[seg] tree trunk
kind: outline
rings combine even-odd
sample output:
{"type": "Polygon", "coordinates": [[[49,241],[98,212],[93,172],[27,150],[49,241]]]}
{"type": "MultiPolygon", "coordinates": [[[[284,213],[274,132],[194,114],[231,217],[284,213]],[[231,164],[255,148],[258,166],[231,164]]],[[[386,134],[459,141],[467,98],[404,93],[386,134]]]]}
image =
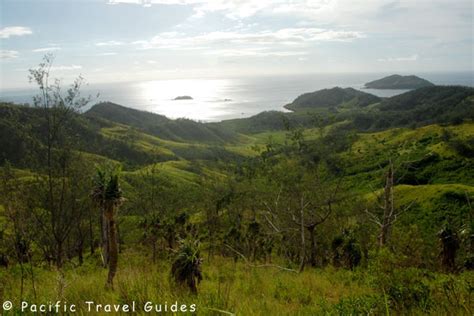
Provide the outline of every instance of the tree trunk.
{"type": "MultiPolygon", "coordinates": [[[[83,264],[83,257],[84,249],[84,245],[86,241],[86,237],[84,233],[83,228],[81,225],[78,225],[77,240],[77,244],[75,248],[76,248],[78,258],[79,262],[79,266],[83,264]]],[[[74,252],[73,255],[74,257],[74,252]]]]}
{"type": "Polygon", "coordinates": [[[82,266],[83,262],[84,243],[84,240],[82,236],[81,235],[79,243],[77,248],[78,254],[79,265],[82,266]]]}
{"type": "Polygon", "coordinates": [[[384,211],[380,233],[378,239],[380,247],[383,247],[387,242],[390,233],[390,229],[393,222],[394,211],[393,190],[394,178],[393,165],[391,161],[389,163],[389,168],[387,172],[386,179],[386,183],[384,189],[384,211]]]}
{"type": "Polygon", "coordinates": [[[118,258],[118,252],[117,231],[116,224],[114,215],[115,211],[114,206],[109,206],[106,212],[106,216],[108,221],[108,225],[109,231],[108,230],[109,252],[109,270],[107,282],[107,286],[113,289],[113,280],[117,270],[118,258]]]}
{"type": "Polygon", "coordinates": [[[93,229],[92,220],[92,216],[89,216],[89,230],[90,248],[90,252],[91,256],[94,255],[94,238],[93,229]]]}
{"type": "Polygon", "coordinates": [[[57,268],[61,268],[63,263],[63,245],[62,241],[56,241],[56,266],[57,268]]]}
{"type": "Polygon", "coordinates": [[[105,213],[105,209],[101,217],[102,245],[102,256],[103,264],[104,268],[108,266],[109,264],[109,251],[110,247],[109,232],[109,221],[107,218],[105,213]]]}
{"type": "Polygon", "coordinates": [[[300,216],[300,224],[301,242],[300,257],[300,261],[299,272],[301,272],[304,270],[306,255],[306,249],[305,234],[304,215],[304,209],[305,208],[301,207],[300,216]]]}
{"type": "Polygon", "coordinates": [[[152,257],[153,263],[156,263],[156,241],[153,237],[152,244],[152,257]]]}
{"type": "Polygon", "coordinates": [[[314,225],[312,225],[307,227],[309,232],[310,238],[310,262],[311,266],[315,267],[316,265],[316,249],[315,234],[315,230],[316,226],[314,225]]]}

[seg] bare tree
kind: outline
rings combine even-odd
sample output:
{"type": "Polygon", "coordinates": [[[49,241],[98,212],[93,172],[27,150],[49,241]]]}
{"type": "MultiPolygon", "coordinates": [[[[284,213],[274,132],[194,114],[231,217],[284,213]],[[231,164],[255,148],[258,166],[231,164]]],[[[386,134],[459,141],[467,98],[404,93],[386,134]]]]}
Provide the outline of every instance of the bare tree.
{"type": "Polygon", "coordinates": [[[402,209],[396,209],[394,201],[394,176],[395,172],[394,165],[390,158],[384,178],[385,182],[382,194],[375,193],[376,197],[376,207],[382,210],[381,214],[369,211],[367,208],[366,211],[371,221],[375,223],[379,228],[379,233],[377,237],[379,247],[384,247],[387,243],[390,237],[391,230],[393,225],[401,214],[409,209],[415,201],[414,201],[402,209]]]}

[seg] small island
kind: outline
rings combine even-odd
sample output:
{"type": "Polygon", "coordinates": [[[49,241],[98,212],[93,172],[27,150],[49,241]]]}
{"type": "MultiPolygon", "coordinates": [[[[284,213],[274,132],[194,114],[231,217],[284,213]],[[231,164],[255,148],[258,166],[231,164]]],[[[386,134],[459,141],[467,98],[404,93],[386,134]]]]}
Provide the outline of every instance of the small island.
{"type": "Polygon", "coordinates": [[[185,95],[183,96],[178,96],[173,99],[175,100],[192,100],[194,99],[190,96],[185,95]]]}
{"type": "Polygon", "coordinates": [[[370,89],[416,89],[430,86],[434,86],[434,84],[422,78],[415,76],[416,75],[403,76],[395,74],[395,75],[388,76],[374,81],[369,82],[365,84],[365,88],[370,89]]]}

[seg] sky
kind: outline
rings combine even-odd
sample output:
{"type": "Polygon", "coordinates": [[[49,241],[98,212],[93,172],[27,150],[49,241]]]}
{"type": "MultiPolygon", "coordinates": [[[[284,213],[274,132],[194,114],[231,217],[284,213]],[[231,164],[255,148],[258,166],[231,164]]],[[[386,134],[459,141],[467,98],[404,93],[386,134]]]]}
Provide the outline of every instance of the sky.
{"type": "Polygon", "coordinates": [[[473,71],[474,28],[473,23],[473,1],[469,0],[292,0],[216,0],[212,1],[190,0],[0,0],[0,90],[28,87],[28,69],[37,66],[46,52],[56,55],[52,71],[54,76],[68,80],[81,74],[89,83],[185,78],[222,78],[246,76],[315,73],[390,72],[406,73],[452,71],[473,71]]]}

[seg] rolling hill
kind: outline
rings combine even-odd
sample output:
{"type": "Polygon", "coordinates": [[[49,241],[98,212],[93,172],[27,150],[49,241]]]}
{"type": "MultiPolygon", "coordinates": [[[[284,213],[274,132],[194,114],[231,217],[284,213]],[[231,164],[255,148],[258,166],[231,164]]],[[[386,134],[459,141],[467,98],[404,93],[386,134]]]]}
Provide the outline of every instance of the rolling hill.
{"type": "Polygon", "coordinates": [[[332,109],[348,107],[351,108],[362,108],[380,101],[380,98],[368,93],[363,92],[352,88],[347,88],[334,87],[334,88],[321,90],[310,93],[306,93],[298,97],[291,103],[285,106],[285,108],[295,111],[324,109],[332,109]]]}
{"type": "Polygon", "coordinates": [[[176,141],[189,142],[196,142],[220,144],[233,140],[237,137],[234,133],[221,129],[215,124],[205,124],[187,119],[182,119],[172,120],[158,114],[128,108],[114,103],[104,102],[95,105],[85,113],[85,117],[100,118],[134,127],[145,132],[163,139],[176,141]]]}

